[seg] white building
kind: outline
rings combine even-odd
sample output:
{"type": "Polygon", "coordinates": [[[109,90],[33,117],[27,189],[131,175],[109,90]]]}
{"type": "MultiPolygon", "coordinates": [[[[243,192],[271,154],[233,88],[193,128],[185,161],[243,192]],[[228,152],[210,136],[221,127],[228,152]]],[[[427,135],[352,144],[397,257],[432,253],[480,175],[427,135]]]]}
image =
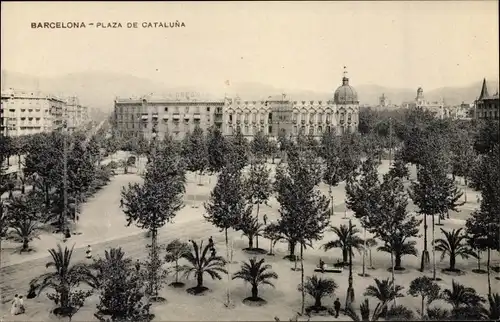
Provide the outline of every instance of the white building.
{"type": "Polygon", "coordinates": [[[58,127],[62,124],[63,112],[66,104],[64,100],[50,95],[45,95],[39,92],[27,92],[17,91],[10,89],[1,93],[4,127],[4,134],[8,136],[18,136],[51,131],[58,127]]]}
{"type": "Polygon", "coordinates": [[[334,93],[332,100],[324,101],[302,100],[293,100],[284,94],[280,97],[269,97],[265,100],[255,101],[247,101],[237,97],[233,99],[226,97],[223,114],[223,133],[229,136],[234,135],[239,128],[244,136],[251,138],[259,131],[275,139],[280,132],[293,138],[300,133],[320,137],[324,131],[335,130],[338,134],[357,131],[359,119],[359,102],[357,93],[353,87],[349,85],[349,79],[345,70],[341,84],[334,93]]]}

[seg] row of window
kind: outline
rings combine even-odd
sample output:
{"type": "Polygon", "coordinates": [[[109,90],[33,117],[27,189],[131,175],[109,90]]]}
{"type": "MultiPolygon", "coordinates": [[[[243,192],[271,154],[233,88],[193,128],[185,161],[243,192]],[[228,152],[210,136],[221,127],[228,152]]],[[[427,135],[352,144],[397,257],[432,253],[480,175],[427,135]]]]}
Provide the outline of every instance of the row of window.
{"type": "MultiPolygon", "coordinates": [[[[227,129],[228,129],[228,134],[231,135],[235,134],[237,130],[240,130],[243,135],[252,135],[257,133],[262,130],[265,135],[273,134],[273,125],[266,126],[268,127],[258,126],[253,127],[247,126],[235,126],[229,125],[227,129]]],[[[306,126],[293,126],[293,134],[296,135],[300,134],[319,135],[323,134],[323,131],[329,132],[332,128],[329,126],[324,126],[326,127],[319,126],[315,128],[314,126],[309,126],[306,132],[306,126]]],[[[344,129],[348,130],[350,133],[352,130],[351,126],[340,126],[341,132],[344,133],[344,129]]]]}
{"type": "MultiPolygon", "coordinates": [[[[208,106],[204,108],[199,106],[192,106],[194,107],[187,106],[183,107],[183,108],[178,106],[174,106],[172,107],[163,107],[163,111],[166,112],[181,113],[189,113],[191,110],[191,113],[200,113],[204,110],[207,112],[211,112],[211,108],[212,107],[208,106]]],[[[127,109],[123,107],[118,107],[118,113],[123,115],[125,110],[125,114],[137,112],[136,111],[136,109],[127,109]]],[[[215,109],[215,113],[222,113],[222,108],[220,107],[216,107],[215,109]]],[[[156,112],[157,114],[160,108],[161,107],[157,107],[156,112]]]]}
{"type": "MultiPolygon", "coordinates": [[[[300,114],[296,113],[292,113],[292,122],[303,121],[316,121],[319,123],[327,122],[331,122],[332,114],[326,114],[326,119],[324,118],[324,114],[322,113],[315,114],[315,113],[308,114],[304,113],[300,114]]],[[[250,114],[248,113],[244,114],[236,113],[235,118],[236,121],[241,121],[246,122],[250,121],[250,114]]],[[[280,114],[282,115],[278,115],[278,121],[289,121],[289,116],[284,115],[280,114]]],[[[251,117],[251,122],[257,122],[257,114],[252,112],[251,117]]],[[[273,119],[273,113],[269,113],[267,119],[270,124],[273,119]]],[[[345,119],[345,114],[340,112],[339,118],[342,123],[345,119]]],[[[347,117],[348,122],[351,122],[352,118],[352,114],[348,112],[347,117]]],[[[265,120],[265,114],[260,113],[259,120],[265,120]]],[[[233,121],[233,114],[229,114],[229,122],[232,123],[233,121]]]]}

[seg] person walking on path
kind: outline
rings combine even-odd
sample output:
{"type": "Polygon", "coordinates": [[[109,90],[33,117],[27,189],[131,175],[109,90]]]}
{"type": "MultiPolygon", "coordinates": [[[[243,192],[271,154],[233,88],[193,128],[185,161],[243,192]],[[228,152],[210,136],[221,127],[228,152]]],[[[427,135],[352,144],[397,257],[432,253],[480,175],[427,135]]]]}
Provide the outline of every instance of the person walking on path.
{"type": "Polygon", "coordinates": [[[339,317],[339,313],[341,306],[341,304],[338,298],[337,298],[334,303],[334,307],[336,316],[334,317],[338,318],[339,317]]]}
{"type": "Polygon", "coordinates": [[[88,245],[86,253],[86,257],[87,259],[91,259],[92,257],[92,250],[90,245],[88,245]]]}
{"type": "Polygon", "coordinates": [[[212,236],[211,235],[208,241],[208,245],[210,249],[213,249],[214,248],[214,244],[212,236]]]}
{"type": "Polygon", "coordinates": [[[135,267],[138,273],[140,270],[140,263],[139,259],[137,259],[135,265],[135,267]]]}
{"type": "Polygon", "coordinates": [[[267,225],[267,218],[268,220],[267,214],[264,214],[263,218],[264,224],[265,225],[267,225]]]}
{"type": "Polygon", "coordinates": [[[19,313],[17,314],[21,314],[25,313],[25,310],[23,297],[22,295],[20,296],[19,297],[19,313]]]}
{"type": "Polygon", "coordinates": [[[15,315],[19,314],[19,306],[20,304],[18,294],[15,294],[15,296],[11,303],[12,303],[10,313],[11,311],[11,315],[15,315]]]}

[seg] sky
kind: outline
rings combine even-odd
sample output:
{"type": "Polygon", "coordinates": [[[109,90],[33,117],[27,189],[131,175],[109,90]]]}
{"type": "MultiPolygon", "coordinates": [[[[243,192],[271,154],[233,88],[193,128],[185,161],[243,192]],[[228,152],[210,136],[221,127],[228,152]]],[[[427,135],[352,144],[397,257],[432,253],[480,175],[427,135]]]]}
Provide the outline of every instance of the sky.
{"type": "Polygon", "coordinates": [[[227,82],[260,82],[278,87],[322,91],[328,91],[338,86],[341,81],[343,67],[347,66],[351,84],[373,84],[398,88],[416,88],[420,86],[431,89],[447,86],[466,86],[485,77],[498,77],[499,57],[498,1],[424,1],[342,2],[172,2],[1,2],[1,69],[42,77],[47,77],[87,71],[124,73],[161,82],[169,86],[200,86],[207,88],[226,86],[227,82]],[[31,29],[31,22],[86,22],[86,29],[31,29]],[[141,28],[142,22],[184,22],[185,28],[141,28]],[[90,22],[99,23],[120,22],[124,28],[97,28],[89,26],[90,22]],[[127,29],[126,22],[139,22],[139,29],[127,29]]]}

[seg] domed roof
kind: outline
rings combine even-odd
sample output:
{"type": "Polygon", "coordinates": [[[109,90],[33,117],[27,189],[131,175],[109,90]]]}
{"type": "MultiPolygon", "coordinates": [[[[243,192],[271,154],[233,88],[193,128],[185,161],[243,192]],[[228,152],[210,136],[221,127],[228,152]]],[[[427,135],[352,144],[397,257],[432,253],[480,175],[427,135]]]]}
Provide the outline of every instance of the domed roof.
{"type": "Polygon", "coordinates": [[[359,103],[358,99],[358,95],[356,91],[353,87],[349,85],[349,80],[347,77],[343,77],[343,82],[342,86],[338,87],[334,94],[334,100],[335,104],[355,104],[359,103]]]}

